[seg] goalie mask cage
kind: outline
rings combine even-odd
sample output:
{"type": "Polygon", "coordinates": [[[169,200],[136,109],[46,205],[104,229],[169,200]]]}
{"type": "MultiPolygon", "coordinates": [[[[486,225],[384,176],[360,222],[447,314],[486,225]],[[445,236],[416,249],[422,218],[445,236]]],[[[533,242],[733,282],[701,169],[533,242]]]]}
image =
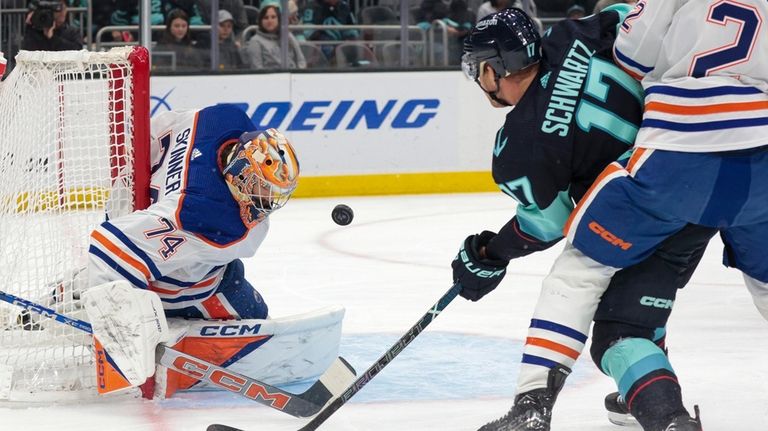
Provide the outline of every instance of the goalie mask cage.
{"type": "MultiPolygon", "coordinates": [[[[16,58],[16,67],[0,87],[0,276],[1,290],[54,309],[61,313],[82,319],[86,316],[79,303],[79,293],[87,287],[87,265],[90,232],[103,221],[149,205],[149,76],[148,53],[143,47],[122,47],[106,52],[71,51],[55,52],[21,52],[16,58]]],[[[13,305],[0,302],[0,399],[21,402],[78,399],[96,395],[96,369],[91,336],[66,325],[29,313],[13,305]]]]}

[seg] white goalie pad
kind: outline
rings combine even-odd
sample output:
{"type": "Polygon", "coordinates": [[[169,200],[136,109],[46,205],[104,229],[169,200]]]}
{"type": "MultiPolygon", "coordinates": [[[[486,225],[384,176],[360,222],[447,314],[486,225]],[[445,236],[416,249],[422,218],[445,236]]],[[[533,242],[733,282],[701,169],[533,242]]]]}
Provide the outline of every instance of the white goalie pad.
{"type": "Polygon", "coordinates": [[[155,349],[158,344],[169,339],[169,331],[160,298],[153,292],[134,288],[128,281],[115,281],[90,288],[82,294],[83,304],[92,326],[97,350],[99,369],[99,392],[104,393],[140,385],[155,373],[155,349]],[[105,367],[114,369],[125,381],[113,385],[102,371],[105,367]],[[106,353],[101,352],[99,342],[106,353]]]}
{"type": "MultiPolygon", "coordinates": [[[[175,349],[271,385],[282,385],[315,379],[326,371],[338,356],[344,307],[334,306],[296,315],[278,318],[234,320],[201,320],[167,319],[174,341],[166,343],[175,349]]],[[[156,383],[155,396],[165,399],[180,390],[213,390],[217,388],[159,366],[155,376],[156,383]]]]}

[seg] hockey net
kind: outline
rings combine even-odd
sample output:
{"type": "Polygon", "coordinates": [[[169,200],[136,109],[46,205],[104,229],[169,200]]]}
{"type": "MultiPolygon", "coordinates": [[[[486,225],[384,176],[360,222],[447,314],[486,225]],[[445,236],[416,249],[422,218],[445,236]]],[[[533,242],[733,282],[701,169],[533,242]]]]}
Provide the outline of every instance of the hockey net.
{"type": "MultiPolygon", "coordinates": [[[[87,264],[90,232],[103,221],[148,206],[149,158],[148,54],[143,47],[124,47],[105,52],[72,51],[56,52],[21,52],[16,58],[16,67],[0,87],[0,290],[40,304],[72,317],[85,318],[79,302],[80,291],[87,288],[87,264]]],[[[79,330],[25,311],[16,306],[0,301],[0,400],[35,401],[78,399],[96,395],[96,370],[91,336],[79,330]]]]}

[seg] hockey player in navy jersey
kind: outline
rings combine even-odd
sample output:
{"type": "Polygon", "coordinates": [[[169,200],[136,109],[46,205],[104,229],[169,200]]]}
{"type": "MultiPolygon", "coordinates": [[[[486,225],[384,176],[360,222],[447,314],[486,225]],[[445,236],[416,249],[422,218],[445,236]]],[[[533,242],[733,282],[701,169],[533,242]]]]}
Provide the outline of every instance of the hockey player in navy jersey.
{"type": "Polygon", "coordinates": [[[285,136],[275,129],[257,131],[248,116],[240,109],[225,104],[199,110],[162,113],[152,120],[151,161],[151,187],[152,203],[147,209],[110,219],[99,226],[91,235],[88,290],[83,293],[85,308],[94,328],[94,333],[132,385],[139,384],[154,373],[154,345],[169,338],[165,317],[220,319],[265,319],[269,310],[262,297],[245,278],[241,259],[254,255],[267,234],[270,214],[285,205],[296,187],[299,174],[299,165],[295,152],[285,136]],[[121,329],[133,322],[144,322],[131,330],[132,337],[120,336],[121,329]]]}
{"type": "MultiPolygon", "coordinates": [[[[599,14],[580,20],[567,20],[555,25],[541,39],[529,17],[517,9],[504,10],[480,20],[465,41],[464,72],[481,87],[495,107],[512,107],[494,142],[492,176],[502,191],[519,202],[516,213],[498,234],[488,231],[466,238],[453,265],[454,280],[462,285],[461,296],[476,301],[494,289],[502,279],[509,261],[550,247],[563,238],[562,230],[576,202],[583,198],[604,167],[622,157],[633,145],[643,111],[643,92],[639,84],[613,64],[610,55],[618,26],[629,7],[607,9],[599,14]]],[[[634,336],[650,338],[663,346],[663,331],[672,307],[645,307],[642,297],[664,298],[671,305],[678,288],[682,288],[689,279],[715,230],[689,225],[663,243],[658,252],[613,276],[610,288],[562,299],[563,304],[549,301],[550,292],[543,292],[533,316],[525,347],[514,405],[508,414],[480,429],[484,430],[529,431],[549,431],[552,409],[556,398],[587,339],[590,322],[595,317],[592,345],[593,358],[598,358],[628,327],[634,336]]],[[[627,410],[616,392],[606,399],[606,407],[619,416],[627,410]]],[[[626,246],[615,236],[596,222],[591,228],[616,246],[626,246]]]]}

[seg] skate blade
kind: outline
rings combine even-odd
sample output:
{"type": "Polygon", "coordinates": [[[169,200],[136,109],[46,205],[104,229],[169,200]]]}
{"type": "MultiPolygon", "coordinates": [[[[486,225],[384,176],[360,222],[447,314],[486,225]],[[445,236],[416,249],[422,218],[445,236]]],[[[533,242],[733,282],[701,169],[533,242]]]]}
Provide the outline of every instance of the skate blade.
{"type": "Polygon", "coordinates": [[[608,420],[615,425],[627,427],[632,427],[640,429],[640,426],[636,419],[630,414],[624,414],[611,412],[607,412],[608,420]]]}

